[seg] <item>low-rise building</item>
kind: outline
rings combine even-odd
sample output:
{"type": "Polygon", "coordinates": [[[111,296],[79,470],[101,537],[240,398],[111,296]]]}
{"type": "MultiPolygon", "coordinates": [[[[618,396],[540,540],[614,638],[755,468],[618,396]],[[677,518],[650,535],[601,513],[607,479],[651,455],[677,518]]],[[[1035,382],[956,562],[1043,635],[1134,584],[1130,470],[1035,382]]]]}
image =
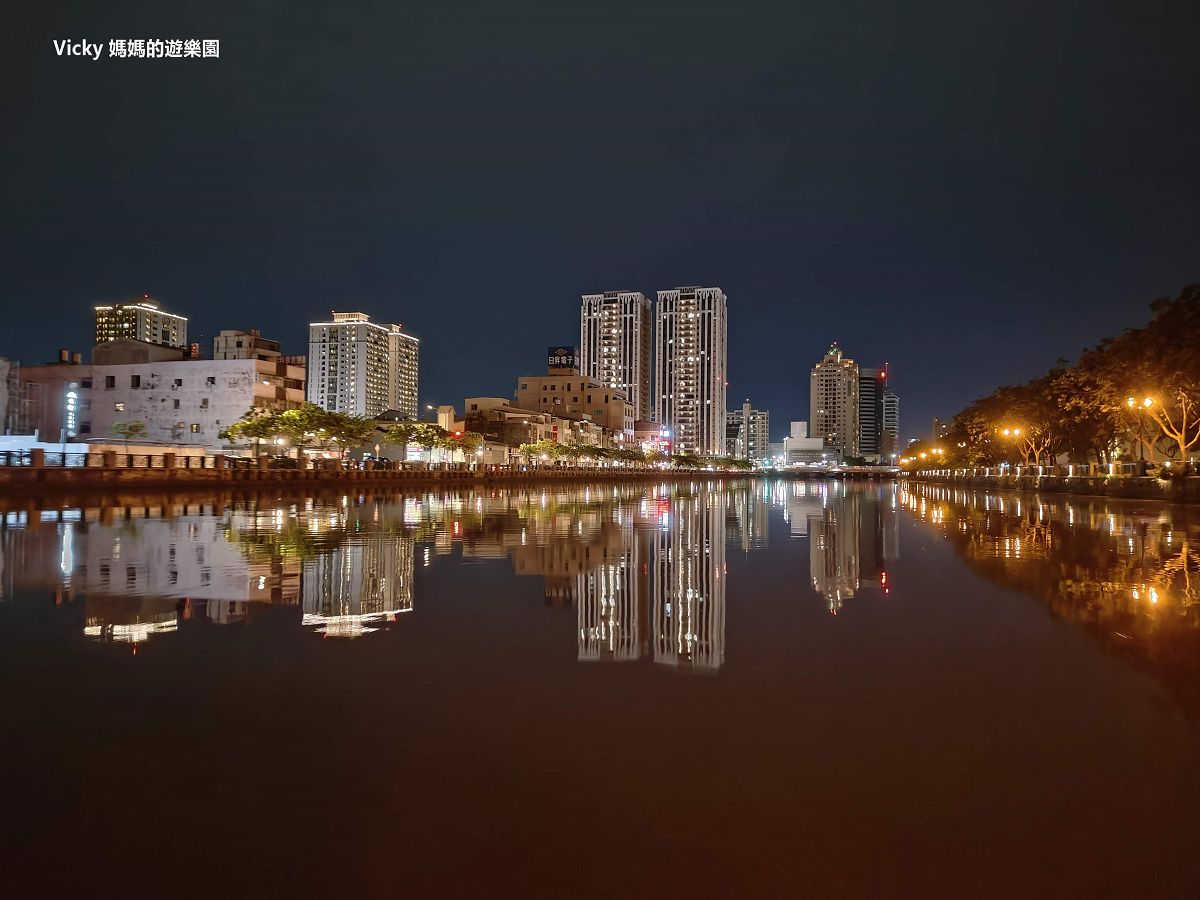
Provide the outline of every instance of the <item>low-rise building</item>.
{"type": "Polygon", "coordinates": [[[227,443],[220,438],[220,432],[253,409],[281,411],[304,405],[304,370],[286,364],[255,359],[199,360],[92,366],[91,424],[94,437],[113,435],[114,426],[142,421],[147,439],[182,442],[214,450],[227,449],[227,443]]]}
{"type": "Polygon", "coordinates": [[[808,437],[808,423],[804,421],[792,421],[790,425],[790,432],[783,442],[783,464],[787,466],[802,465],[815,465],[825,463],[836,462],[839,455],[835,449],[827,448],[825,440],[821,437],[808,437]]]}
{"type": "Polygon", "coordinates": [[[565,418],[545,412],[513,405],[506,398],[474,397],[465,399],[463,421],[466,430],[480,433],[489,441],[515,447],[521,444],[548,441],[559,443],[572,443],[611,447],[617,444],[614,433],[591,420],[565,418]]]}
{"type": "Polygon", "coordinates": [[[5,379],[8,397],[3,417],[3,433],[37,435],[43,440],[54,442],[77,437],[85,439],[91,436],[91,366],[82,362],[82,355],[63,349],[57,362],[31,366],[11,365],[5,379]]]}
{"type": "Polygon", "coordinates": [[[598,380],[580,374],[577,367],[565,368],[550,367],[545,375],[531,375],[518,378],[515,406],[568,420],[590,421],[611,432],[618,443],[632,442],[634,437],[634,407],[624,392],[607,386],[598,380]]]}
{"type": "Polygon", "coordinates": [[[235,359],[257,359],[275,362],[281,358],[280,342],[264,338],[256,328],[247,332],[236,330],[222,330],[214,339],[214,349],[213,356],[214,360],[235,359]]]}

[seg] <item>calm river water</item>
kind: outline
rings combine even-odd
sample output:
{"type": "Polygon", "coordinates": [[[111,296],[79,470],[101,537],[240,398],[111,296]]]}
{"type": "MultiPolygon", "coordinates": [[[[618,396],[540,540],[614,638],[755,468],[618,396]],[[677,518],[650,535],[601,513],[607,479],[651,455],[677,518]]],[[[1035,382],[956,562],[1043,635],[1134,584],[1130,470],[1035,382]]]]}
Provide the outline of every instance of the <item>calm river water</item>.
{"type": "Polygon", "coordinates": [[[134,505],[8,506],[0,539],[0,767],[3,777],[2,896],[294,897],[1200,896],[1200,511],[1147,503],[988,495],[920,485],[702,481],[678,484],[247,499],[138,497],[134,505]]]}

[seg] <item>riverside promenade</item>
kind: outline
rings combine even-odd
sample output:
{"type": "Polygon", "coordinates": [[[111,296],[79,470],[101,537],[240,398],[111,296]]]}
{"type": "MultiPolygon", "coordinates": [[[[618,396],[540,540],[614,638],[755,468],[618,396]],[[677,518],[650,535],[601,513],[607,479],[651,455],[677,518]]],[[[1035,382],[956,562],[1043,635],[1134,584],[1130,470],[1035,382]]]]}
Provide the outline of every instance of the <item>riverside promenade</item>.
{"type": "Polygon", "coordinates": [[[983,467],[956,469],[932,469],[905,473],[902,478],[913,481],[943,484],[986,491],[1002,490],[1162,501],[1177,503],[1200,503],[1200,475],[1171,475],[1160,477],[1140,474],[1138,465],[1113,466],[1081,465],[1077,466],[1035,466],[1007,468],[983,467]]]}
{"type": "Polygon", "coordinates": [[[255,459],[198,455],[113,453],[63,455],[34,450],[24,454],[0,454],[0,494],[26,495],[64,491],[119,491],[144,488],[201,489],[282,486],[360,486],[433,485],[460,486],[475,484],[582,481],[635,481],[692,480],[698,478],[748,478],[755,473],[744,470],[562,465],[519,466],[448,464],[432,467],[394,462],[368,462],[365,467],[345,467],[333,460],[322,461],[310,468],[278,468],[268,456],[255,459]]]}

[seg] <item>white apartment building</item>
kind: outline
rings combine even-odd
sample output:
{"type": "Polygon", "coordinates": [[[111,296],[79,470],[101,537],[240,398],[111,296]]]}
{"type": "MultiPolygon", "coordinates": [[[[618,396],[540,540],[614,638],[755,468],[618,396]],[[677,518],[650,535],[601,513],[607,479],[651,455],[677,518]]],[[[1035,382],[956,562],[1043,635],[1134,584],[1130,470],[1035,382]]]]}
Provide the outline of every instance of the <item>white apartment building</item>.
{"type": "Polygon", "coordinates": [[[374,418],[389,409],[400,410],[414,420],[418,418],[418,371],[419,344],[416,338],[403,333],[400,325],[372,323],[368,314],[360,312],[333,312],[331,321],[310,323],[307,397],[309,402],[331,411],[374,418]]]}
{"type": "Polygon", "coordinates": [[[145,440],[182,444],[218,451],[230,447],[218,434],[253,409],[282,410],[301,407],[304,397],[304,368],[262,360],[240,360],[186,360],[115,365],[92,365],[91,370],[91,438],[113,440],[113,425],[141,422],[146,426],[145,440]]]}
{"type": "Polygon", "coordinates": [[[811,370],[810,389],[810,418],[813,436],[822,438],[828,448],[835,450],[842,456],[857,456],[859,452],[859,369],[854,361],[843,357],[841,349],[835,341],[826,352],[822,360],[811,370]]]}
{"type": "Polygon", "coordinates": [[[622,391],[633,405],[635,420],[649,420],[652,416],[651,393],[651,347],[652,303],[641,291],[612,291],[582,296],[580,331],[580,372],[608,387],[622,391]]]}
{"type": "Polygon", "coordinates": [[[402,416],[415,421],[419,419],[418,386],[419,340],[403,331],[400,325],[391,325],[389,335],[389,380],[388,409],[399,411],[402,416]]]}
{"type": "Polygon", "coordinates": [[[707,455],[723,455],[726,447],[727,323],[727,297],[719,287],[692,287],[659,291],[656,318],[656,367],[657,421],[670,431],[674,452],[692,452],[707,455]]]}
{"type": "Polygon", "coordinates": [[[99,305],[95,307],[95,344],[101,344],[109,341],[125,339],[182,348],[187,347],[187,318],[164,311],[147,294],[141,300],[110,305],[99,305]]]}
{"type": "Polygon", "coordinates": [[[727,414],[727,438],[726,455],[735,458],[749,460],[757,462],[766,460],[770,457],[769,436],[769,411],[752,409],[750,400],[746,399],[740,409],[731,410],[727,414]]]}

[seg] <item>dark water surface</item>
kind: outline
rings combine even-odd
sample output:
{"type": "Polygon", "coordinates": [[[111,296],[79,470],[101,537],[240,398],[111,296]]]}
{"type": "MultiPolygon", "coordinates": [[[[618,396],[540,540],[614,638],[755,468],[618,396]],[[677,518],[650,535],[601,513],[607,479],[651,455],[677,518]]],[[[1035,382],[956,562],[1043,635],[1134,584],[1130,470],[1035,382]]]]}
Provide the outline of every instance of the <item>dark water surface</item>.
{"type": "Polygon", "coordinates": [[[1200,514],[1163,505],[974,494],[934,487],[764,481],[395,495],[137,500],[137,506],[9,507],[0,536],[0,770],[2,776],[0,896],[295,897],[1200,896],[1200,514]]]}

